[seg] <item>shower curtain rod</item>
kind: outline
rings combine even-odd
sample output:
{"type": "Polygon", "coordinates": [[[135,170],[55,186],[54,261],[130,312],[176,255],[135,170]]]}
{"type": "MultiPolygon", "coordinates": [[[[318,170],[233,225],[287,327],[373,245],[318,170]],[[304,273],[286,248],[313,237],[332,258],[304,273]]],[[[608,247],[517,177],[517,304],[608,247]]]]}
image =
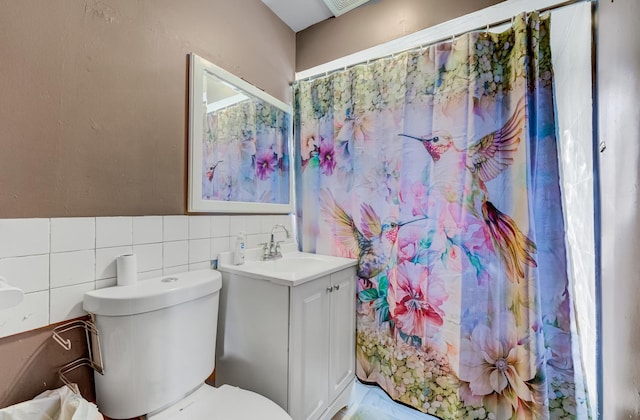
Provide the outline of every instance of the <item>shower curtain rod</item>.
{"type": "MultiPolygon", "coordinates": [[[[382,59],[394,57],[396,55],[408,52],[417,51],[440,43],[450,39],[454,39],[458,36],[467,33],[491,29],[509,23],[513,23],[514,16],[504,19],[480,26],[463,32],[459,34],[452,34],[452,36],[442,37],[438,39],[422,44],[408,48],[399,50],[395,52],[371,59],[364,60],[348,65],[338,67],[332,70],[321,72],[317,74],[296,80],[289,85],[294,86],[301,81],[308,81],[327,76],[340,71],[344,71],[350,68],[363,64],[382,59]]],[[[553,5],[537,9],[531,10],[525,13],[535,12],[542,13],[570,6],[578,3],[587,2],[597,2],[597,0],[565,0],[567,1],[557,3],[553,5]]]]}

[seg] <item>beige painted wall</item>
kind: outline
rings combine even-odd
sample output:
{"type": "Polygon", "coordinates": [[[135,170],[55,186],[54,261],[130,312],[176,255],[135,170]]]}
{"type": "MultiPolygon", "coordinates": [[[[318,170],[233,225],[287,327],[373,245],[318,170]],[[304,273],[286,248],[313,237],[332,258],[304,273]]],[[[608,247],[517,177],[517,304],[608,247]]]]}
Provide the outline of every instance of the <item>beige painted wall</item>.
{"type": "Polygon", "coordinates": [[[188,108],[188,53],[192,51],[261,88],[285,102],[291,103],[289,83],[293,78],[295,54],[295,34],[259,0],[137,0],[67,0],[54,2],[39,0],[0,0],[0,218],[164,214],[183,214],[186,210],[186,148],[188,108]]]}
{"type": "Polygon", "coordinates": [[[252,83],[287,103],[291,101],[290,87],[298,56],[298,69],[315,65],[407,34],[492,4],[497,0],[469,0],[445,3],[434,0],[375,0],[361,8],[308,29],[296,35],[259,0],[189,0],[178,2],[170,0],[67,0],[58,2],[0,0],[0,159],[0,218],[165,214],[181,214],[186,211],[187,101],[188,91],[187,54],[192,51],[252,83]]]}
{"type": "Polygon", "coordinates": [[[501,2],[503,0],[459,0],[453,1],[431,0],[372,0],[372,1],[337,18],[323,21],[296,34],[296,71],[301,71],[412,33],[501,2]]]}

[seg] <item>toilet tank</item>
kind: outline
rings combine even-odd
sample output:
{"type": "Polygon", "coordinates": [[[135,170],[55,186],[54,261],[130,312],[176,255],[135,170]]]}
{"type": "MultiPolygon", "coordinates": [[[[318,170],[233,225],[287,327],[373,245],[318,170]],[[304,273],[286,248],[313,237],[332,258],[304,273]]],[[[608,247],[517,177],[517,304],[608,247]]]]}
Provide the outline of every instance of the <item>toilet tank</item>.
{"type": "Polygon", "coordinates": [[[84,296],[83,307],[86,311],[94,314],[102,351],[104,374],[95,373],[96,396],[99,410],[112,419],[128,419],[157,411],[177,401],[196,388],[211,374],[215,366],[215,346],[221,277],[219,272],[212,270],[199,270],[144,280],[131,285],[111,287],[88,292],[84,296]]]}

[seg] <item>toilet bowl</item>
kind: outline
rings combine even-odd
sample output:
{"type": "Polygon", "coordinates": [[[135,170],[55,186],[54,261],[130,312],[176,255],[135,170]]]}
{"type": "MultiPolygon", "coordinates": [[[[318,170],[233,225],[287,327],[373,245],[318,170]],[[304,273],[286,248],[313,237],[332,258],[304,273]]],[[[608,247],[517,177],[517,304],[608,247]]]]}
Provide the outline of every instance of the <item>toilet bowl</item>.
{"type": "Polygon", "coordinates": [[[130,285],[105,288],[85,293],[83,304],[84,309],[93,314],[99,334],[104,374],[95,373],[97,405],[101,412],[113,419],[127,419],[144,415],[153,420],[183,419],[242,420],[258,418],[268,420],[291,420],[290,416],[277,404],[258,394],[227,385],[215,388],[203,383],[215,368],[215,348],[221,274],[213,270],[200,270],[141,281],[130,285]]]}

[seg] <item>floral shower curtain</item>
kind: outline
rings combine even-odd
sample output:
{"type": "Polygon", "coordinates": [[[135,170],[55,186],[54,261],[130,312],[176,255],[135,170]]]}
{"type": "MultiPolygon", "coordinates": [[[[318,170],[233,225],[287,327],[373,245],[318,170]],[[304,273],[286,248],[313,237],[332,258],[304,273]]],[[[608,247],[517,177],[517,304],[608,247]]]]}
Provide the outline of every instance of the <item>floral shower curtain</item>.
{"type": "Polygon", "coordinates": [[[361,381],[380,385],[393,399],[443,419],[588,418],[567,272],[557,155],[548,19],[533,14],[517,16],[511,28],[501,34],[476,32],[417,51],[406,52],[315,79],[298,82],[295,93],[299,212],[303,250],[357,258],[357,375],[361,381]]]}

